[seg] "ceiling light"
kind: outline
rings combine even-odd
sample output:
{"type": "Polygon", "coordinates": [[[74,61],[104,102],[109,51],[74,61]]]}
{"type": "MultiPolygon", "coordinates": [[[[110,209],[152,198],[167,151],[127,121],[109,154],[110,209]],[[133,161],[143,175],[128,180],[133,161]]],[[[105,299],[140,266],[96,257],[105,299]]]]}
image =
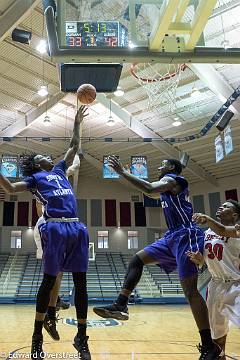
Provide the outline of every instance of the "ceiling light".
{"type": "Polygon", "coordinates": [[[36,49],[39,53],[43,54],[47,53],[47,44],[46,40],[42,39],[42,41],[41,39],[39,43],[36,48],[36,49]]]}
{"type": "Polygon", "coordinates": [[[50,126],[51,125],[51,121],[49,116],[47,115],[46,115],[43,121],[44,126],[50,126]]]}
{"type": "Polygon", "coordinates": [[[137,46],[131,41],[129,41],[128,47],[130,48],[134,48],[137,46]]]}
{"type": "Polygon", "coordinates": [[[198,97],[199,97],[201,93],[197,88],[193,88],[191,93],[191,97],[197,98],[198,97]]]}
{"type": "Polygon", "coordinates": [[[179,121],[175,121],[171,124],[176,127],[177,127],[181,125],[182,123],[182,122],[178,120],[179,121]]]}
{"type": "Polygon", "coordinates": [[[43,97],[48,95],[48,91],[47,86],[43,86],[45,85],[41,86],[41,87],[38,91],[38,95],[43,97]]]}
{"type": "Polygon", "coordinates": [[[124,92],[120,86],[118,86],[116,91],[114,93],[115,96],[120,97],[124,95],[124,92]]]}
{"type": "Polygon", "coordinates": [[[115,122],[112,116],[111,115],[106,123],[107,126],[114,126],[115,124],[115,122]]]}

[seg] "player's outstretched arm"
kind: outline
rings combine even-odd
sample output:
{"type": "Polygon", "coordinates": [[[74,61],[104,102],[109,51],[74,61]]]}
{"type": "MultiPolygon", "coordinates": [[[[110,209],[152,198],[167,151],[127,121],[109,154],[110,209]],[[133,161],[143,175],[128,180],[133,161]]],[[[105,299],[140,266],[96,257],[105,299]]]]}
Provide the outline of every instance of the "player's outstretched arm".
{"type": "Polygon", "coordinates": [[[85,106],[81,106],[77,112],[75,118],[73,132],[72,138],[71,138],[69,150],[67,152],[64,158],[65,161],[68,167],[73,163],[74,157],[76,154],[79,148],[80,140],[80,126],[83,121],[84,117],[88,116],[87,111],[87,107],[85,106]]]}
{"type": "Polygon", "coordinates": [[[145,193],[150,197],[155,197],[157,193],[158,194],[163,192],[170,191],[174,189],[176,185],[176,181],[172,178],[166,176],[160,180],[152,183],[142,179],[138,178],[135,176],[131,174],[124,168],[119,160],[116,156],[109,156],[108,160],[109,164],[118,174],[122,176],[127,180],[139,190],[145,193]]]}
{"type": "Polygon", "coordinates": [[[72,165],[67,169],[66,174],[67,177],[74,175],[75,172],[80,169],[80,159],[78,154],[76,154],[73,161],[72,165]]]}
{"type": "Polygon", "coordinates": [[[7,178],[0,174],[0,185],[4,190],[5,192],[11,194],[26,191],[27,189],[27,183],[23,181],[19,182],[11,183],[7,178]]]}
{"type": "Polygon", "coordinates": [[[209,216],[201,213],[197,213],[193,215],[193,220],[200,224],[204,224],[208,225],[211,229],[213,231],[217,234],[221,236],[228,237],[239,237],[239,231],[233,226],[225,226],[222,224],[218,222],[209,216]]]}

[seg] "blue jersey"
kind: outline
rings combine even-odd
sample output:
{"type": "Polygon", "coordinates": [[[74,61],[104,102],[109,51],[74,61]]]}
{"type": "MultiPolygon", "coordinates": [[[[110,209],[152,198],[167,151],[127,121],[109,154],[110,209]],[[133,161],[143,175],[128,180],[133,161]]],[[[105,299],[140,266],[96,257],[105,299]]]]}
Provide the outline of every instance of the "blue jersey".
{"type": "Polygon", "coordinates": [[[166,176],[170,177],[175,179],[177,183],[181,186],[182,190],[178,195],[174,195],[169,192],[165,192],[160,194],[160,198],[166,221],[167,225],[170,230],[175,230],[181,227],[190,227],[192,223],[192,219],[193,211],[192,205],[189,201],[189,195],[188,184],[187,180],[183,177],[179,176],[175,174],[166,174],[166,176]]]}
{"type": "Polygon", "coordinates": [[[77,208],[76,199],[72,188],[66,176],[67,166],[65,160],[61,160],[58,164],[55,165],[51,171],[40,171],[36,173],[29,177],[24,178],[23,181],[27,183],[28,188],[38,199],[44,206],[44,216],[47,220],[47,218],[77,218],[77,208]]]}

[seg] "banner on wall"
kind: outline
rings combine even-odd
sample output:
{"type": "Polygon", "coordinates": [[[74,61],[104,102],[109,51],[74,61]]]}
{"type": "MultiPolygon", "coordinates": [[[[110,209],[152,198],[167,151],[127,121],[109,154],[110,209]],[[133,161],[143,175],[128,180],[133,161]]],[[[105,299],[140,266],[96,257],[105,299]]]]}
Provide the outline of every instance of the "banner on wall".
{"type": "Polygon", "coordinates": [[[232,134],[230,125],[228,126],[224,129],[224,146],[226,155],[230,154],[233,150],[232,134]]]}
{"type": "Polygon", "coordinates": [[[1,168],[0,170],[2,175],[8,178],[17,178],[18,176],[18,156],[16,155],[2,155],[1,164],[1,168]]]}
{"type": "Polygon", "coordinates": [[[216,159],[216,163],[217,163],[223,159],[224,157],[224,152],[223,147],[222,140],[220,135],[218,135],[215,139],[215,145],[216,159]]]}
{"type": "MultiPolygon", "coordinates": [[[[103,178],[106,179],[115,179],[120,177],[120,175],[116,173],[114,169],[110,166],[108,160],[109,156],[103,156],[103,178]]],[[[119,156],[115,156],[118,158],[119,158],[119,156]]]]}
{"type": "Polygon", "coordinates": [[[146,179],[148,178],[148,173],[147,160],[146,156],[132,156],[131,159],[131,173],[135,176],[139,178],[146,179]]]}

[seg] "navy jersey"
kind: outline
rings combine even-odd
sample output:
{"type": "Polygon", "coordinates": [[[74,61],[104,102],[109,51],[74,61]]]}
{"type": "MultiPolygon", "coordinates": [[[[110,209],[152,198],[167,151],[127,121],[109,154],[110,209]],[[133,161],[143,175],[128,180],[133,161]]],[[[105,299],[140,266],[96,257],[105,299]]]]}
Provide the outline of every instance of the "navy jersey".
{"type": "Polygon", "coordinates": [[[175,179],[177,183],[181,185],[182,190],[178,195],[174,195],[169,192],[165,192],[160,194],[160,198],[166,221],[168,228],[171,230],[177,229],[181,227],[187,227],[191,226],[192,222],[193,209],[192,205],[189,201],[189,195],[188,184],[187,180],[183,177],[179,176],[175,174],[166,174],[166,176],[170,177],[175,179]]]}
{"type": "Polygon", "coordinates": [[[76,199],[72,188],[66,176],[67,166],[65,160],[61,160],[58,164],[56,164],[50,172],[45,171],[41,171],[36,173],[29,177],[24,178],[23,181],[27,183],[28,188],[38,199],[44,206],[44,217],[47,218],[73,218],[77,217],[77,208],[76,199]]]}

